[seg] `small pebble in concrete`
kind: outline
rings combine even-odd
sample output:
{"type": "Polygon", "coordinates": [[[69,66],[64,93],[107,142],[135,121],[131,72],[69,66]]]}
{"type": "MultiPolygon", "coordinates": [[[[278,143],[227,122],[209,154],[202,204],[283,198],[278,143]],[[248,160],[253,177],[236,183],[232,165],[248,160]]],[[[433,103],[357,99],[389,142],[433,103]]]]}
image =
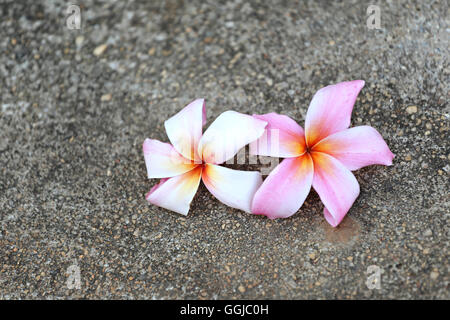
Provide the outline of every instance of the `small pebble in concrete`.
{"type": "Polygon", "coordinates": [[[103,45],[100,45],[94,49],[93,54],[96,56],[100,56],[104,53],[107,48],[107,45],[105,44],[101,44],[103,45]]]}
{"type": "Polygon", "coordinates": [[[408,112],[406,113],[412,114],[417,112],[417,106],[411,105],[413,106],[408,106],[406,110],[408,112]]]}

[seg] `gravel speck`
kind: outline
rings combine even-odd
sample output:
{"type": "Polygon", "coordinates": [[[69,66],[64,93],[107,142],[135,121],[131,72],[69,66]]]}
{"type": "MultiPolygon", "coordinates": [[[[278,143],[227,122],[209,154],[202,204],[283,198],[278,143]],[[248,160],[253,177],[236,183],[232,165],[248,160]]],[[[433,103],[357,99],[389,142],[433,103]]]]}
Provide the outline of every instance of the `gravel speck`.
{"type": "Polygon", "coordinates": [[[100,45],[94,49],[93,54],[96,56],[100,56],[104,53],[107,48],[107,44],[103,44],[101,45],[100,45]]]}
{"type": "Polygon", "coordinates": [[[415,105],[411,106],[408,106],[406,109],[407,113],[411,114],[416,113],[417,113],[417,106],[413,106],[415,105]]]}

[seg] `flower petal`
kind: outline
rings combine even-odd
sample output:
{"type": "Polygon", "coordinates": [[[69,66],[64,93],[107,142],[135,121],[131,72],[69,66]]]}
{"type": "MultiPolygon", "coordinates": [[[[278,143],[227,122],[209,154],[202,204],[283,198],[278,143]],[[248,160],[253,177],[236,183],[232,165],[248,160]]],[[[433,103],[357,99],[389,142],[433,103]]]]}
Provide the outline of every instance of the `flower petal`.
{"type": "Polygon", "coordinates": [[[265,215],[271,219],[278,218],[285,218],[290,216],[297,212],[303,203],[309,193],[313,179],[314,171],[313,162],[309,154],[305,154],[299,157],[284,159],[269,175],[264,181],[262,185],[255,194],[252,205],[252,213],[265,215]]]}
{"type": "Polygon", "coordinates": [[[326,209],[324,213],[327,221],[335,228],[340,223],[358,196],[360,191],[358,182],[350,170],[333,157],[327,154],[319,152],[311,152],[314,164],[314,176],[312,185],[318,194],[326,209]]]}
{"type": "Polygon", "coordinates": [[[254,118],[251,116],[232,111],[226,111],[217,117],[216,119],[205,132],[202,137],[199,144],[199,154],[202,154],[203,160],[208,163],[220,164],[230,159],[243,147],[249,143],[257,139],[263,134],[267,122],[254,118]]]}
{"type": "Polygon", "coordinates": [[[242,171],[211,164],[206,164],[203,171],[202,176],[203,181],[208,190],[219,200],[228,206],[242,210],[250,213],[251,209],[251,202],[256,191],[262,183],[262,178],[260,173],[255,171],[242,171]]]}
{"type": "Polygon", "coordinates": [[[168,143],[164,143],[157,140],[150,139],[146,139],[143,144],[143,152],[148,175],[148,178],[159,178],[172,177],[186,172],[192,169],[196,166],[192,161],[185,158],[181,155],[168,143]]]}
{"type": "Polygon", "coordinates": [[[204,99],[197,99],[189,104],[179,112],[164,122],[167,135],[174,148],[187,159],[195,160],[197,163],[201,163],[201,157],[197,152],[199,142],[202,135],[202,128],[206,121],[206,112],[204,99]]]}
{"type": "Polygon", "coordinates": [[[392,165],[392,161],[394,156],[380,134],[373,128],[369,126],[359,126],[335,133],[322,140],[313,147],[313,151],[323,152],[332,156],[338,160],[350,170],[356,170],[362,167],[373,164],[392,165]]]}
{"type": "Polygon", "coordinates": [[[181,175],[170,178],[163,179],[148,192],[146,196],[147,201],[155,205],[185,215],[187,215],[192,200],[198,188],[200,181],[202,170],[202,166],[197,166],[196,168],[181,175]]]}
{"type": "Polygon", "coordinates": [[[256,118],[268,122],[264,134],[256,141],[252,142],[250,145],[250,154],[257,155],[288,158],[286,157],[298,157],[306,151],[306,145],[304,132],[303,128],[290,118],[284,115],[280,115],[276,113],[267,113],[269,114],[257,115],[252,116],[256,118]]]}
{"type": "Polygon", "coordinates": [[[343,82],[325,87],[316,92],[309,106],[306,117],[305,123],[305,127],[307,146],[312,147],[317,142],[331,134],[348,128],[350,124],[352,109],[357,97],[365,82],[361,80],[353,80],[355,81],[343,82]]]}

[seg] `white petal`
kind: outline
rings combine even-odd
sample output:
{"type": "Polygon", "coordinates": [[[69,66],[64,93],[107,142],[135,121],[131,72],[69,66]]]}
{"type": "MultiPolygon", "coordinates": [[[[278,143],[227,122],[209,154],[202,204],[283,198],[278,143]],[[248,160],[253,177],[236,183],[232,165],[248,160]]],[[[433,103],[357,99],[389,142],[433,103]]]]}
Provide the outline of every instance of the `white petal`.
{"type": "Polygon", "coordinates": [[[232,111],[226,111],[217,118],[204,133],[200,141],[199,148],[199,154],[202,154],[203,160],[208,163],[220,164],[234,157],[240,149],[249,143],[257,139],[264,133],[264,129],[268,122],[257,119],[251,116],[232,111]]]}
{"type": "Polygon", "coordinates": [[[235,170],[221,166],[209,164],[206,164],[202,174],[202,180],[209,191],[219,200],[228,206],[242,210],[251,213],[251,203],[255,193],[262,183],[262,178],[260,172],[250,171],[243,171],[235,170]]]}

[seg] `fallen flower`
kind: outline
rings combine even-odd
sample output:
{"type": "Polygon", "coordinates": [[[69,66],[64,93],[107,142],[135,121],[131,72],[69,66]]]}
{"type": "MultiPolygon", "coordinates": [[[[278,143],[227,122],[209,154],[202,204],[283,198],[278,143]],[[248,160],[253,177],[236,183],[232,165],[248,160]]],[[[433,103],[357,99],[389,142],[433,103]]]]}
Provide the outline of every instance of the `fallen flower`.
{"type": "Polygon", "coordinates": [[[251,116],[232,111],[227,111],[221,114],[202,135],[202,129],[206,121],[206,113],[204,99],[196,99],[178,113],[165,121],[166,132],[172,144],[166,143],[151,139],[145,139],[143,149],[148,178],[164,178],[147,193],[146,198],[150,203],[184,215],[188,213],[191,202],[202,180],[209,191],[219,200],[227,205],[247,212],[251,212],[251,202],[255,192],[263,182],[260,172],[235,170],[218,165],[232,158],[243,147],[261,136],[267,123],[251,116]]]}
{"type": "Polygon", "coordinates": [[[351,171],[372,164],[391,165],[394,157],[380,134],[371,126],[362,126],[349,128],[352,109],[358,95],[365,83],[361,79],[328,86],[321,89],[314,95],[307,112],[305,123],[305,130],[289,117],[273,113],[253,116],[268,123],[265,134],[250,146],[250,154],[286,158],[271,172],[255,195],[252,205],[252,213],[265,215],[271,219],[289,217],[298,211],[309,193],[311,186],[315,189],[324,205],[324,217],[334,228],[340,223],[358,196],[360,191],[358,182],[351,171]]]}

